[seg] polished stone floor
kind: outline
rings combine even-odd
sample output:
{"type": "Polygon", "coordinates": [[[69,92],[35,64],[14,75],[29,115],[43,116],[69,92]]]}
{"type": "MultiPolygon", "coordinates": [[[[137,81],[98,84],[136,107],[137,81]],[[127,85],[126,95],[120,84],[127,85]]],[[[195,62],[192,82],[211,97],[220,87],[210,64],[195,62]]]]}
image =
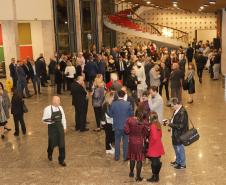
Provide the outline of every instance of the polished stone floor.
{"type": "MultiPolygon", "coordinates": [[[[13,137],[13,131],[8,133],[4,141],[0,140],[0,185],[7,184],[13,185],[20,184],[26,185],[35,184],[46,185],[50,184],[97,185],[109,185],[138,184],[132,179],[128,177],[129,167],[129,163],[121,161],[117,162],[113,161],[113,156],[105,154],[104,139],[104,132],[96,133],[91,130],[95,127],[94,114],[90,103],[88,118],[90,131],[85,133],[74,132],[74,110],[71,104],[71,98],[68,92],[61,96],[64,109],[66,114],[68,129],[66,136],[66,168],[60,167],[57,162],[58,152],[55,148],[54,155],[54,159],[51,163],[47,159],[46,151],[47,143],[47,126],[41,123],[41,120],[43,108],[49,104],[54,91],[50,86],[42,90],[43,94],[40,96],[34,96],[26,101],[30,111],[25,116],[26,123],[28,132],[28,136],[13,137]]],[[[172,168],[168,163],[174,159],[174,153],[171,144],[170,134],[167,130],[167,128],[163,128],[163,140],[166,153],[162,158],[163,163],[163,167],[161,171],[159,184],[164,185],[226,185],[226,111],[225,94],[221,80],[215,81],[210,80],[205,70],[203,84],[196,84],[196,93],[194,97],[194,103],[190,105],[186,103],[187,96],[185,91],[183,94],[185,105],[193,122],[198,129],[201,136],[199,141],[186,148],[187,166],[186,170],[179,171],[172,168]]],[[[150,163],[146,161],[141,175],[146,179],[151,175],[150,167],[150,163]]],[[[165,107],[165,118],[169,118],[172,113],[171,108],[165,107]]],[[[12,119],[9,120],[10,127],[14,128],[12,119]]],[[[145,181],[138,183],[139,184],[150,184],[145,181]]]]}

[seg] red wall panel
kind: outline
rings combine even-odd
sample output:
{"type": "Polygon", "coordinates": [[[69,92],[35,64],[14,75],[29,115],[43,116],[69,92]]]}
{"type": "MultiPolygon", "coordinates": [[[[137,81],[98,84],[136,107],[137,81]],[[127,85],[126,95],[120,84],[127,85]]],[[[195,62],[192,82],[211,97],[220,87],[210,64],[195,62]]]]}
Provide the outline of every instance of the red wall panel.
{"type": "Polygon", "coordinates": [[[33,58],[32,46],[20,46],[20,60],[26,59],[28,57],[33,58]]]}

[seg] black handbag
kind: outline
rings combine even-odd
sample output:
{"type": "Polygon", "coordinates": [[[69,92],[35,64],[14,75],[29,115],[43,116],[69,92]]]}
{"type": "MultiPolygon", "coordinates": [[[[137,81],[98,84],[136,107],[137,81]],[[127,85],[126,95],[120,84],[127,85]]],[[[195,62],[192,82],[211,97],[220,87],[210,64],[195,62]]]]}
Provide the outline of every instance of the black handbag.
{"type": "Polygon", "coordinates": [[[188,85],[189,87],[188,83],[188,79],[184,79],[186,80],[183,80],[182,86],[183,84],[183,90],[188,90],[188,85]]]}
{"type": "Polygon", "coordinates": [[[193,127],[186,132],[180,136],[180,139],[182,143],[184,146],[188,146],[195,142],[195,141],[199,140],[200,136],[197,130],[197,128],[196,130],[191,120],[189,119],[192,126],[193,127]]]}
{"type": "Polygon", "coordinates": [[[23,113],[27,113],[28,111],[28,109],[25,103],[24,102],[23,100],[23,113]]]}

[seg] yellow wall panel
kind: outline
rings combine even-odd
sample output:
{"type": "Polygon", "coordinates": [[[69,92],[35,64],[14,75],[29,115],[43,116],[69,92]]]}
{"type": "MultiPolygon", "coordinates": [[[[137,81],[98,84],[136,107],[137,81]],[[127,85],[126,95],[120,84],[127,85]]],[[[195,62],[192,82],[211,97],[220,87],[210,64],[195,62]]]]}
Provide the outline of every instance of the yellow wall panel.
{"type": "Polygon", "coordinates": [[[18,23],[18,31],[19,41],[19,45],[31,45],[32,43],[31,36],[31,32],[30,23],[18,23]]]}

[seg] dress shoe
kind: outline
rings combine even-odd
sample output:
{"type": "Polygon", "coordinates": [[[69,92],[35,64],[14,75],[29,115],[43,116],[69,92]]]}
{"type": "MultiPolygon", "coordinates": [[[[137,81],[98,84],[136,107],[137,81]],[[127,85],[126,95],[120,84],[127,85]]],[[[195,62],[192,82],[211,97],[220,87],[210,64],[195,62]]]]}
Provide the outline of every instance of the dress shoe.
{"type": "Polygon", "coordinates": [[[136,177],[135,180],[138,182],[140,182],[144,179],[141,177],[136,177]]]}
{"type": "Polygon", "coordinates": [[[177,165],[177,162],[175,161],[169,163],[171,164],[169,165],[173,166],[177,165]]]}
{"type": "Polygon", "coordinates": [[[1,135],[1,138],[4,139],[5,137],[5,135],[1,135]]]}
{"type": "Polygon", "coordinates": [[[186,168],[186,166],[178,164],[173,167],[176,169],[177,169],[181,170],[186,168]]]}
{"type": "Polygon", "coordinates": [[[15,131],[14,136],[19,136],[19,133],[16,133],[15,131]]]}
{"type": "Polygon", "coordinates": [[[86,129],[80,130],[80,132],[85,132],[90,130],[88,128],[84,128],[86,129]]]}
{"type": "Polygon", "coordinates": [[[67,166],[65,162],[59,162],[59,163],[62,167],[66,167],[67,166]]]}
{"type": "Polygon", "coordinates": [[[5,127],[3,128],[7,131],[11,131],[12,129],[5,127]]]}
{"type": "Polygon", "coordinates": [[[49,161],[52,161],[52,157],[53,156],[49,155],[48,156],[49,161]]]}

